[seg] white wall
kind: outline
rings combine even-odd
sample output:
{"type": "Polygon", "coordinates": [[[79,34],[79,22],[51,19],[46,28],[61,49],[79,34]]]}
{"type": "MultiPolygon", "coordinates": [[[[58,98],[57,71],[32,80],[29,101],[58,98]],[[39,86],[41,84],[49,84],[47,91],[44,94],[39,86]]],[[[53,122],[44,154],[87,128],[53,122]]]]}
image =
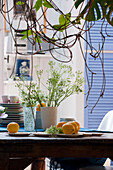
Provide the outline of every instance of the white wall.
{"type": "MultiPolygon", "coordinates": [[[[59,107],[58,112],[58,121],[62,118],[70,117],[74,118],[79,122],[82,127],[84,126],[84,94],[80,94],[78,95],[74,95],[65,100],[59,107]]],[[[79,45],[77,42],[76,44],[72,49],[73,54],[73,58],[70,64],[73,68],[74,72],[75,71],[79,70],[83,72],[83,77],[84,75],[84,63],[83,58],[80,51],[79,45]]],[[[61,8],[61,9],[64,13],[65,14],[69,12],[72,7],[73,1],[74,0],[58,0],[54,2],[61,8]]],[[[56,14],[52,12],[52,10],[49,11],[51,12],[47,11],[47,15],[51,20],[53,24],[58,24],[59,20],[59,14],[60,16],[59,12],[56,17],[55,15],[56,14]]],[[[78,30],[74,27],[69,30],[69,33],[74,34],[78,32],[78,30]]],[[[75,10],[74,13],[71,15],[75,16],[75,10]]],[[[84,42],[82,42],[82,46],[84,46],[84,42]]],[[[78,15],[78,10],[76,10],[76,11],[78,15]]]]}
{"type": "Polygon", "coordinates": [[[0,97],[3,93],[3,67],[4,53],[4,30],[3,23],[4,19],[3,21],[3,17],[0,12],[0,97]]]}
{"type": "MultiPolygon", "coordinates": [[[[74,95],[65,100],[58,109],[58,120],[59,122],[60,118],[64,117],[64,118],[68,117],[72,117],[76,119],[80,123],[83,128],[84,124],[84,95],[82,94],[78,94],[80,95],[74,95]]],[[[73,54],[73,58],[71,62],[70,63],[72,66],[74,70],[74,71],[79,70],[83,72],[83,76],[84,74],[84,63],[80,50],[78,42],[72,49],[73,54]]],[[[58,1],[54,1],[58,6],[59,7],[62,9],[65,14],[69,11],[72,6],[73,2],[73,0],[56,0],[58,1]]],[[[49,9],[47,12],[47,16],[49,19],[49,21],[52,21],[53,25],[56,24],[58,24],[59,20],[59,15],[55,15],[58,13],[53,13],[52,9],[49,9]]],[[[72,34],[73,31],[73,34],[77,33],[77,30],[74,28],[70,30],[72,34]]],[[[42,62],[40,62],[42,68],[45,67],[43,63],[45,63],[44,59],[42,62]]],[[[47,32],[48,36],[50,33],[51,32],[47,32]]],[[[83,42],[82,45],[84,44],[83,42]]],[[[5,88],[6,90],[6,85],[5,88]]],[[[75,13],[74,14],[75,16],[75,13]]]]}

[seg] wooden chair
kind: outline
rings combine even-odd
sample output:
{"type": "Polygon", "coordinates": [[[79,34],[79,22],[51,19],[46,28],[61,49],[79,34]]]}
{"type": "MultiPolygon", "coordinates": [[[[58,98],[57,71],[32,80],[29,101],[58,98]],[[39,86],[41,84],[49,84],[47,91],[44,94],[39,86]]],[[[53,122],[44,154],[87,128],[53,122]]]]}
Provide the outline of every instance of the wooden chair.
{"type": "Polygon", "coordinates": [[[45,158],[39,158],[37,159],[32,163],[31,170],[45,170],[45,158]]]}

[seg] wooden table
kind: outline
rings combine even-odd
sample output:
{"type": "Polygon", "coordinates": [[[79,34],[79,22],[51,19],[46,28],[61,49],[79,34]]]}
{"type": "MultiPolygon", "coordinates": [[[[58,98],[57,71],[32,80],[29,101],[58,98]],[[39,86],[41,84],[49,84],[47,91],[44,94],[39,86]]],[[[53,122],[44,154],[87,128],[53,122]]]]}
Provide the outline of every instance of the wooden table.
{"type": "Polygon", "coordinates": [[[11,169],[14,161],[17,167],[16,170],[24,169],[25,167],[36,159],[40,157],[108,157],[112,159],[113,157],[113,134],[111,133],[105,133],[101,136],[82,137],[72,138],[57,138],[37,137],[32,136],[24,137],[13,137],[8,135],[8,133],[0,133],[0,169],[7,170],[11,169]]]}

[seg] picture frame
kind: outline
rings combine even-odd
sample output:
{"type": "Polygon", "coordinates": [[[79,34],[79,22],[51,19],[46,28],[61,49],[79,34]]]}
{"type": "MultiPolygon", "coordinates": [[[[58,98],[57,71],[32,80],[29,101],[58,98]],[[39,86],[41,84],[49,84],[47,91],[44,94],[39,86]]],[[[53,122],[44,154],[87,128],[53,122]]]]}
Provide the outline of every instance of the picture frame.
{"type": "MultiPolygon", "coordinates": [[[[20,1],[20,0],[13,0],[14,8],[14,15],[20,14],[24,14],[25,6],[24,4],[20,6],[21,5],[17,5],[17,2],[20,1]]],[[[22,1],[21,2],[25,3],[26,0],[21,0],[22,1]]]]}
{"type": "MultiPolygon", "coordinates": [[[[11,5],[15,6],[14,9],[13,14],[8,14],[11,15],[13,18],[13,15],[17,15],[18,17],[18,13],[20,16],[23,12],[24,7],[22,8],[23,7],[19,7],[19,5],[15,5],[17,1],[18,2],[20,0],[13,0],[13,4],[11,5]]],[[[5,32],[9,32],[10,30],[10,28],[6,21],[7,17],[7,16],[6,12],[4,14],[4,30],[5,32]]],[[[44,12],[43,23],[44,27],[43,32],[46,33],[46,7],[44,7],[44,10],[43,8],[44,12]]],[[[6,11],[7,11],[7,9],[6,5],[6,3],[7,5],[6,0],[4,0],[4,11],[6,11]]],[[[26,0],[21,0],[23,2],[26,0]]],[[[11,2],[12,4],[12,1],[11,2]]]]}
{"type": "Polygon", "coordinates": [[[21,78],[22,77],[26,79],[24,80],[31,80],[30,71],[30,60],[28,59],[17,59],[16,70],[16,76],[20,77],[21,78]]]}

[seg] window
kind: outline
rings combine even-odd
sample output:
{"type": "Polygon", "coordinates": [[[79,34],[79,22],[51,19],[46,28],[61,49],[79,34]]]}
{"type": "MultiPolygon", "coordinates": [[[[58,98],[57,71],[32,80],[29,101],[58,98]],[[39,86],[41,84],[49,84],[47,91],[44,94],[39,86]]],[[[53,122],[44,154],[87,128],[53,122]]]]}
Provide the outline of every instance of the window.
{"type": "MultiPolygon", "coordinates": [[[[109,111],[113,109],[113,52],[112,47],[113,41],[113,37],[106,37],[104,51],[104,65],[106,80],[106,87],[104,96],[100,100],[96,107],[94,109],[92,114],[90,113],[91,109],[94,105],[99,95],[102,83],[102,73],[101,64],[98,58],[96,61],[91,57],[90,58],[90,54],[88,52],[88,66],[89,66],[91,70],[92,70],[97,73],[96,74],[94,77],[94,81],[93,88],[91,91],[88,101],[88,106],[86,110],[85,108],[85,119],[84,121],[85,127],[93,129],[96,129],[100,123],[105,114],[109,111]]],[[[93,45],[95,45],[97,48],[100,42],[101,44],[101,35],[100,37],[101,25],[102,21],[100,20],[98,21],[97,21],[95,26],[91,29],[91,34],[93,45]]],[[[113,35],[113,28],[109,25],[110,24],[106,25],[107,23],[108,22],[104,23],[103,31],[104,35],[106,34],[105,30],[107,27],[107,32],[109,35],[113,35]]],[[[89,72],[88,74],[90,82],[91,80],[91,76],[89,72]]],[[[86,85],[86,92],[88,87],[86,85]]],[[[89,52],[91,51],[87,51],[89,52]]]]}

